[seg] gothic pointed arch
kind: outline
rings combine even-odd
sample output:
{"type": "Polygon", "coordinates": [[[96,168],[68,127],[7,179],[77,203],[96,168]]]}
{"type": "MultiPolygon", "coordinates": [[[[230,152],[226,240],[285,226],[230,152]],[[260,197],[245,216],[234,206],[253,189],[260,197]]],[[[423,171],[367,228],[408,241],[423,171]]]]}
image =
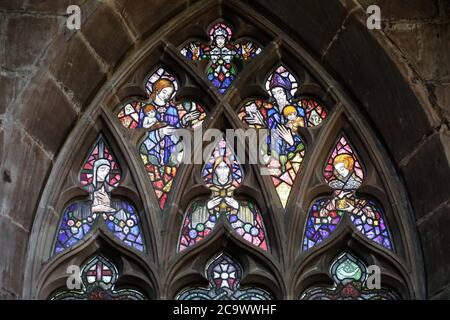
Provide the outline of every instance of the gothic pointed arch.
{"type": "Polygon", "coordinates": [[[244,178],[243,171],[233,152],[227,144],[227,142],[222,136],[216,145],[209,159],[203,168],[202,177],[206,186],[212,192],[210,199],[191,203],[186,213],[180,232],[177,248],[178,252],[184,250],[192,246],[205,239],[208,235],[215,228],[216,222],[220,219],[225,219],[236,233],[251,244],[265,251],[269,250],[267,234],[263,219],[259,209],[252,201],[241,201],[236,199],[233,192],[240,187],[244,178]]]}
{"type": "Polygon", "coordinates": [[[306,290],[299,299],[304,300],[395,300],[400,299],[398,295],[393,289],[380,288],[373,288],[376,286],[380,286],[380,284],[370,283],[369,271],[367,266],[357,257],[347,251],[345,251],[335,258],[330,268],[330,274],[335,284],[331,287],[313,287],[306,290]]]}
{"type": "Polygon", "coordinates": [[[56,292],[51,296],[50,300],[142,300],[145,298],[143,294],[137,290],[128,288],[117,290],[116,287],[116,283],[118,280],[118,269],[114,264],[102,255],[98,255],[93,257],[82,266],[80,278],[81,282],[76,289],[68,290],[60,290],[56,292]]]}
{"type": "MultiPolygon", "coordinates": [[[[108,81],[99,88],[58,155],[39,204],[31,238],[37,241],[29,249],[27,278],[31,284],[27,291],[29,297],[51,297],[64,278],[64,259],[72,259],[82,266],[90,257],[126,279],[133,279],[120,265],[121,259],[132,261],[143,270],[148,288],[139,288],[145,297],[166,299],[185,296],[192,287],[203,287],[202,295],[210,297],[215,283],[209,268],[229,264],[236,274],[242,275],[242,286],[255,281],[262,289],[260,297],[297,299],[310,287],[320,286],[333,292],[328,270],[339,253],[352,251],[355,269],[362,270],[370,263],[379,263],[400,298],[414,298],[423,296],[421,256],[411,210],[403,183],[392,177],[396,170],[384,144],[363,110],[301,43],[279,28],[276,23],[243,3],[234,0],[227,2],[210,1],[194,5],[155,32],[147,33],[108,75],[108,81]],[[216,129],[225,134],[226,129],[249,129],[272,129],[279,139],[266,140],[264,163],[247,164],[245,159],[197,164],[180,163],[184,150],[180,139],[171,130],[182,128],[192,133],[198,129],[216,129]],[[141,224],[142,248],[126,244],[104,223],[113,211],[115,199],[127,199],[141,224]],[[97,189],[98,169],[108,167],[103,157],[95,156],[100,133],[122,169],[119,177],[106,179],[115,188],[97,189]],[[55,247],[53,240],[59,229],[75,234],[91,213],[100,212],[92,221],[92,227],[70,246],[61,238],[55,247]],[[323,219],[340,217],[326,235],[313,214],[330,205],[323,219]],[[352,191],[352,195],[340,201],[328,201],[336,190],[352,191]],[[216,208],[223,213],[221,221],[207,224],[216,208]],[[366,221],[357,221],[358,214],[345,214],[356,206],[366,221]],[[235,248],[243,252],[237,257],[221,254],[235,248]],[[59,270],[57,282],[49,284],[52,270],[59,270]],[[80,167],[96,173],[85,172],[80,186],[78,176],[80,167]],[[215,49],[205,36],[210,30],[215,49]],[[305,234],[305,227],[319,233],[320,242],[314,232],[305,234]],[[222,46],[222,41],[233,41],[232,47],[222,46]],[[213,257],[220,262],[207,265],[207,260],[213,257]],[[201,39],[202,44],[189,45],[194,39],[201,39]],[[338,151],[350,144],[352,148],[344,152],[338,151]],[[214,56],[216,48],[227,48],[214,56]],[[77,209],[87,213],[80,218],[77,209]],[[224,61],[213,66],[218,57],[224,61]],[[221,178],[216,169],[225,172],[221,178]],[[82,187],[91,184],[92,188],[86,190],[82,187]],[[319,273],[312,271],[319,264],[319,273]],[[217,188],[218,183],[228,188],[217,188]],[[84,206],[79,204],[91,198],[84,206]]],[[[201,141],[193,144],[192,155],[201,154],[207,142],[201,141]]],[[[121,229],[137,226],[129,211],[121,229]]],[[[237,137],[238,145],[244,146],[246,159],[252,155],[244,138],[237,137]]],[[[225,291],[228,298],[246,296],[225,291]]],[[[116,169],[110,160],[108,175],[116,169]]]]}
{"type": "Polygon", "coordinates": [[[243,272],[242,266],[236,260],[226,253],[221,252],[215,255],[208,263],[205,267],[205,274],[210,284],[208,288],[192,288],[183,290],[176,296],[176,300],[255,300],[272,300],[271,294],[261,289],[253,287],[242,289],[240,284],[243,272]]]}
{"type": "Polygon", "coordinates": [[[142,230],[142,223],[137,211],[130,203],[124,200],[114,199],[111,194],[113,189],[119,186],[122,176],[120,167],[115,157],[103,136],[99,135],[94,145],[88,155],[80,171],[79,180],[81,187],[89,193],[89,198],[84,200],[70,202],[65,209],[58,229],[52,254],[58,254],[82,241],[99,223],[105,223],[114,236],[130,247],[142,252],[146,251],[145,239],[142,230]]]}
{"type": "Polygon", "coordinates": [[[52,262],[45,265],[40,275],[37,290],[39,299],[65,299],[88,300],[95,299],[100,300],[121,299],[154,299],[158,297],[159,286],[156,269],[154,263],[147,260],[144,254],[131,251],[117,240],[113,240],[107,235],[108,231],[107,227],[102,226],[91,235],[88,241],[63,255],[58,255],[52,262]],[[88,281],[90,269],[99,271],[96,276],[88,281]],[[110,277],[107,282],[102,279],[102,275],[110,277]],[[127,292],[132,295],[127,298],[127,292]]]}

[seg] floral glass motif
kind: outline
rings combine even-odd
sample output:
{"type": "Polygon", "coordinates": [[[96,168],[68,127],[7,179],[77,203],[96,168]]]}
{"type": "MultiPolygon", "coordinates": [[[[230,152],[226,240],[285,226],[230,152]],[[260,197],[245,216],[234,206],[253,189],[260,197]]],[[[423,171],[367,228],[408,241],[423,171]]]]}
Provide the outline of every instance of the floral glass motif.
{"type": "Polygon", "coordinates": [[[253,128],[263,128],[270,130],[264,150],[261,150],[261,157],[265,164],[264,168],[270,177],[284,208],[286,206],[292,187],[305,157],[306,146],[298,130],[299,127],[315,127],[322,123],[327,114],[325,108],[313,99],[295,99],[294,95],[298,88],[298,83],[295,78],[284,66],[280,66],[270,75],[266,82],[266,89],[271,97],[271,101],[255,100],[247,102],[240,110],[239,117],[244,123],[253,128]]]}
{"type": "Polygon", "coordinates": [[[80,174],[80,181],[83,188],[89,192],[89,200],[75,201],[68,205],[64,212],[57,234],[56,242],[53,253],[56,254],[74,245],[84,238],[91,230],[98,219],[102,219],[106,224],[108,229],[119,239],[125,244],[140,251],[144,251],[144,243],[137,212],[133,206],[124,200],[113,199],[110,192],[119,185],[121,178],[120,168],[111,151],[102,137],[100,136],[97,140],[82,168],[80,174]]]}
{"type": "Polygon", "coordinates": [[[334,191],[331,197],[317,200],[311,207],[309,213],[306,225],[303,243],[303,250],[305,251],[328,238],[331,233],[335,230],[345,214],[349,215],[351,221],[358,231],[366,237],[390,250],[394,249],[393,247],[388,229],[383,217],[381,208],[371,199],[361,198],[356,196],[356,191],[361,185],[364,177],[364,173],[361,165],[346,138],[341,136],[333,150],[330,157],[327,162],[324,172],[325,180],[334,191]]]}
{"type": "Polygon", "coordinates": [[[176,296],[176,300],[271,300],[273,299],[271,295],[262,289],[256,288],[240,289],[240,283],[242,276],[242,268],[238,262],[226,254],[220,253],[210,261],[206,268],[206,276],[210,283],[209,288],[200,288],[186,289],[176,296]]]}
{"type": "Polygon", "coordinates": [[[203,60],[209,60],[209,64],[207,70],[207,77],[218,90],[219,94],[224,94],[229,87],[236,76],[236,67],[232,64],[233,59],[249,60],[257,55],[261,52],[261,48],[257,46],[251,41],[244,41],[240,43],[232,43],[231,40],[233,34],[230,27],[223,23],[217,23],[209,30],[210,44],[205,44],[197,42],[191,42],[181,49],[181,54],[187,58],[194,61],[203,60]]]}
{"type": "Polygon", "coordinates": [[[266,236],[266,232],[261,214],[255,204],[250,201],[237,201],[234,197],[234,190],[239,187],[243,179],[243,173],[232,151],[227,146],[226,141],[222,138],[213,152],[209,160],[205,165],[203,169],[203,180],[206,186],[211,190],[212,194],[210,200],[206,201],[196,201],[191,204],[187,211],[182,228],[178,245],[178,250],[181,251],[189,247],[194,245],[206,237],[214,228],[220,216],[224,215],[231,226],[242,238],[254,245],[266,251],[268,250],[266,236]]]}
{"type": "Polygon", "coordinates": [[[60,291],[54,294],[50,299],[53,300],[144,300],[145,298],[143,294],[133,289],[126,289],[116,290],[115,285],[118,279],[118,269],[108,260],[102,256],[96,256],[83,266],[81,273],[81,286],[80,290],[76,290],[60,291]]]}
{"type": "Polygon", "coordinates": [[[333,263],[330,270],[330,274],[334,281],[334,286],[330,288],[324,287],[316,287],[308,289],[305,293],[303,293],[300,299],[305,300],[397,300],[401,298],[393,291],[381,288],[382,289],[371,289],[367,288],[367,284],[368,273],[366,265],[364,263],[348,252],[343,252],[333,263]]]}
{"type": "Polygon", "coordinates": [[[201,125],[206,116],[203,107],[193,101],[185,100],[180,103],[175,103],[174,97],[178,89],[178,84],[174,77],[163,68],[159,68],[156,72],[151,75],[146,84],[146,89],[150,98],[146,101],[133,100],[123,106],[117,116],[125,128],[136,129],[144,128],[149,131],[138,149],[143,163],[150,179],[161,209],[165,207],[173,182],[178,170],[179,164],[183,156],[183,141],[173,133],[175,129],[186,128],[194,128],[201,125]]]}

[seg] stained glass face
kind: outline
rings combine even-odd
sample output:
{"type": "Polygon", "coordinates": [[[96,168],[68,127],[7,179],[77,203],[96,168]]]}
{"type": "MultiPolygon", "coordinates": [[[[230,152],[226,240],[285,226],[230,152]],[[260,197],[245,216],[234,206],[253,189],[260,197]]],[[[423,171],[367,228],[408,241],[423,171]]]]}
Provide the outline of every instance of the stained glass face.
{"type": "Polygon", "coordinates": [[[348,215],[353,224],[359,232],[372,241],[390,250],[394,249],[393,247],[388,229],[383,217],[382,211],[375,201],[365,198],[356,196],[356,191],[361,185],[364,178],[364,174],[362,166],[356,154],[345,137],[341,135],[327,162],[324,172],[324,176],[325,180],[334,191],[331,197],[319,199],[310,208],[305,230],[303,245],[303,250],[305,251],[328,238],[340,222],[344,215],[348,215]]]}
{"type": "Polygon", "coordinates": [[[266,89],[271,97],[271,101],[253,100],[248,102],[240,109],[239,118],[250,127],[259,129],[264,128],[270,130],[265,147],[260,156],[265,164],[264,169],[269,174],[283,206],[286,206],[293,184],[302,165],[306,150],[305,142],[297,129],[301,127],[312,127],[320,125],[326,117],[325,108],[313,99],[295,99],[294,95],[298,89],[298,83],[295,77],[284,66],[280,66],[269,76],[266,82],[266,89]]]}
{"type": "Polygon", "coordinates": [[[100,135],[88,156],[84,164],[80,173],[80,182],[83,188],[89,192],[89,200],[75,201],[68,205],[63,214],[61,222],[58,230],[53,254],[56,254],[69,248],[81,241],[93,228],[97,220],[102,220],[115,237],[119,239],[125,244],[140,251],[144,251],[145,247],[137,212],[133,206],[126,201],[112,198],[111,191],[120,184],[121,177],[120,168],[105,140],[100,135]]]}
{"type": "Polygon", "coordinates": [[[145,300],[144,295],[137,290],[129,289],[116,290],[115,287],[119,274],[117,268],[108,260],[102,256],[96,256],[83,266],[81,270],[81,281],[82,281],[80,290],[75,290],[59,291],[50,298],[52,300],[145,300]]]}
{"type": "Polygon", "coordinates": [[[271,295],[262,289],[256,288],[240,289],[240,283],[242,276],[242,268],[238,262],[228,255],[223,253],[220,253],[208,263],[205,272],[210,284],[208,288],[198,288],[188,289],[183,291],[177,295],[176,300],[272,300],[271,295]]]}
{"type": "Polygon", "coordinates": [[[178,84],[173,75],[163,68],[159,69],[151,75],[145,85],[147,92],[150,97],[147,101],[133,100],[125,104],[119,112],[118,117],[123,126],[132,129],[143,128],[149,130],[138,148],[142,162],[147,172],[162,210],[165,206],[181,161],[183,157],[183,144],[181,139],[174,134],[174,130],[182,128],[194,128],[201,125],[206,116],[202,106],[193,101],[185,100],[180,103],[175,103],[174,98],[178,89],[178,84]]]}
{"type": "Polygon", "coordinates": [[[253,58],[261,52],[261,49],[251,41],[246,40],[239,43],[235,43],[231,41],[233,33],[230,27],[223,23],[216,23],[208,32],[211,42],[208,44],[197,42],[191,42],[181,49],[181,54],[190,60],[196,61],[201,60],[209,60],[207,71],[208,80],[217,88],[220,94],[224,94],[231,85],[237,74],[236,68],[232,61],[235,59],[248,60],[253,58]]]}
{"type": "Polygon", "coordinates": [[[223,216],[235,231],[239,235],[247,241],[260,248],[266,251],[268,250],[266,232],[261,215],[256,205],[250,201],[243,201],[235,199],[234,194],[234,190],[239,187],[243,179],[243,172],[232,151],[227,145],[225,140],[221,139],[203,169],[203,180],[205,184],[211,191],[211,198],[207,201],[196,201],[190,205],[186,213],[182,228],[178,245],[178,251],[181,251],[189,247],[194,245],[205,238],[214,228],[219,218],[223,216]]]}
{"type": "Polygon", "coordinates": [[[316,287],[308,289],[301,297],[302,300],[396,300],[400,298],[394,291],[386,289],[371,289],[367,288],[368,271],[366,265],[360,260],[348,252],[344,252],[334,261],[330,269],[330,275],[333,279],[335,284],[332,288],[324,287],[316,287]]]}
{"type": "Polygon", "coordinates": [[[325,181],[335,190],[354,190],[360,187],[363,179],[364,179],[364,174],[360,163],[347,140],[343,135],[338,141],[327,162],[324,172],[325,181]]]}

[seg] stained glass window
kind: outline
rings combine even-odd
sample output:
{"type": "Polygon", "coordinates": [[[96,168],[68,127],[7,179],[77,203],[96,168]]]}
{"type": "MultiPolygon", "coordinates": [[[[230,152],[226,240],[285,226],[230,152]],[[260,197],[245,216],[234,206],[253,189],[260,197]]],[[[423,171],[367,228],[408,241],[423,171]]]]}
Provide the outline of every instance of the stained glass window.
{"type": "Polygon", "coordinates": [[[334,282],[334,286],[330,288],[326,287],[316,287],[308,289],[301,297],[302,300],[396,300],[400,298],[394,291],[381,288],[379,289],[369,289],[367,286],[368,274],[368,270],[365,264],[350,253],[348,252],[344,252],[334,261],[330,269],[330,274],[334,282]]]}
{"type": "Polygon", "coordinates": [[[389,232],[383,216],[381,208],[373,200],[356,196],[356,192],[363,182],[364,174],[360,161],[345,137],[341,135],[327,162],[324,172],[324,177],[329,186],[334,190],[332,196],[330,197],[317,200],[310,208],[305,230],[303,245],[303,250],[305,251],[328,238],[330,234],[334,231],[344,215],[347,214],[358,231],[366,237],[390,250],[394,249],[393,248],[389,232]]]}
{"type": "Polygon", "coordinates": [[[233,59],[249,60],[259,54],[261,50],[254,42],[247,40],[235,44],[231,40],[233,33],[230,27],[223,23],[217,23],[209,29],[210,44],[205,44],[197,42],[191,42],[181,49],[181,54],[187,58],[194,61],[203,60],[209,60],[209,64],[207,70],[207,77],[218,90],[219,94],[224,94],[235,78],[237,73],[235,65],[233,65],[233,59]]]}
{"type": "Polygon", "coordinates": [[[196,201],[188,208],[181,231],[178,247],[179,252],[190,246],[194,245],[203,239],[212,231],[218,220],[221,216],[225,216],[228,222],[237,233],[247,241],[264,250],[268,250],[266,232],[262,217],[256,205],[250,201],[239,201],[235,199],[234,194],[235,189],[241,185],[243,178],[243,172],[234,155],[233,151],[227,146],[226,141],[222,138],[213,152],[209,160],[205,165],[203,169],[203,180],[205,184],[211,191],[211,198],[207,201],[196,201]]]}
{"type": "Polygon", "coordinates": [[[112,198],[111,191],[119,185],[122,176],[119,166],[105,140],[100,135],[88,156],[80,172],[80,182],[82,187],[89,192],[89,199],[79,201],[75,201],[68,205],[64,212],[57,234],[56,242],[53,253],[56,254],[74,245],[84,238],[93,228],[97,220],[102,219],[116,238],[120,239],[125,244],[140,251],[144,251],[144,242],[138,217],[136,210],[131,204],[126,201],[112,198]]]}
{"type": "Polygon", "coordinates": [[[108,260],[102,256],[96,256],[84,265],[81,270],[81,288],[78,290],[61,290],[53,295],[50,299],[53,300],[145,300],[144,295],[138,291],[133,289],[125,289],[117,290],[115,287],[119,274],[117,268],[108,260]]]}
{"type": "Polygon", "coordinates": [[[240,289],[240,282],[242,278],[243,270],[239,263],[225,253],[220,253],[211,260],[208,264],[205,271],[206,276],[210,283],[209,287],[205,288],[198,288],[186,289],[176,296],[176,300],[272,300],[271,294],[259,288],[254,288],[240,289]]]}
{"type": "Polygon", "coordinates": [[[180,163],[183,157],[183,146],[182,139],[173,134],[175,129],[184,128],[194,128],[201,125],[206,116],[203,107],[193,101],[185,100],[180,103],[175,103],[174,98],[178,89],[178,84],[175,78],[164,68],[160,68],[148,78],[145,87],[150,98],[144,102],[137,98],[125,104],[119,112],[118,117],[123,126],[132,129],[144,128],[148,130],[145,138],[138,148],[141,159],[150,179],[161,209],[164,208],[180,163]]]}
{"type": "Polygon", "coordinates": [[[298,131],[298,127],[312,127],[320,125],[326,117],[326,109],[314,99],[300,99],[294,98],[299,85],[295,77],[283,66],[279,66],[268,78],[265,85],[267,91],[271,97],[270,101],[256,100],[248,101],[240,110],[239,117],[244,123],[253,128],[265,128],[270,130],[265,147],[261,152],[266,171],[271,177],[272,182],[284,208],[286,205],[293,185],[305,157],[306,147],[303,139],[298,131]]]}

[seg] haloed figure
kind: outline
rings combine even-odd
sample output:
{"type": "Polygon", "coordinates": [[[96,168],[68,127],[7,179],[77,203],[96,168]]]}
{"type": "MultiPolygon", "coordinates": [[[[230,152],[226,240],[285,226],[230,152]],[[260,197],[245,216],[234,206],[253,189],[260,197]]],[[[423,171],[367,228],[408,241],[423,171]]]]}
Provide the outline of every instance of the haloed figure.
{"type": "Polygon", "coordinates": [[[153,85],[153,91],[150,97],[150,103],[145,107],[148,117],[154,117],[147,120],[145,116],[143,126],[145,127],[146,123],[151,127],[157,120],[157,111],[161,116],[161,123],[162,127],[158,129],[150,131],[147,138],[143,143],[145,148],[141,147],[142,153],[146,156],[152,165],[175,165],[172,155],[180,151],[181,146],[177,137],[173,134],[174,130],[183,126],[183,124],[191,123],[200,117],[201,113],[191,106],[191,109],[180,119],[177,107],[173,103],[172,99],[174,92],[174,85],[172,81],[163,78],[156,81],[153,85]]]}
{"type": "Polygon", "coordinates": [[[288,104],[288,99],[287,95],[288,93],[284,87],[282,83],[276,83],[277,79],[274,75],[274,77],[272,83],[271,83],[274,87],[271,88],[271,92],[274,99],[276,100],[278,107],[279,111],[281,109],[288,104]]]}
{"type": "Polygon", "coordinates": [[[179,240],[179,251],[183,250],[190,246],[194,245],[206,237],[214,229],[219,216],[236,231],[235,232],[245,240],[267,251],[267,244],[262,217],[254,203],[250,201],[238,200],[234,199],[234,191],[241,185],[243,177],[243,172],[231,151],[226,145],[225,140],[221,140],[203,170],[203,179],[205,184],[211,192],[210,200],[198,200],[192,203],[187,211],[184,221],[179,240]]]}
{"type": "Polygon", "coordinates": [[[180,51],[182,55],[191,60],[210,60],[207,71],[207,77],[218,90],[219,94],[224,94],[234,80],[237,73],[235,66],[233,64],[234,59],[248,60],[254,57],[261,52],[261,49],[251,41],[245,40],[238,43],[233,43],[231,39],[232,35],[232,29],[223,23],[218,23],[209,30],[210,44],[204,44],[197,42],[192,42],[188,44],[180,51]]]}
{"type": "Polygon", "coordinates": [[[159,108],[161,108],[160,112],[165,112],[169,106],[167,104],[172,97],[172,95],[174,91],[174,87],[173,82],[167,79],[158,79],[153,85],[153,91],[150,98],[159,108]]]}
{"type": "Polygon", "coordinates": [[[207,202],[207,206],[208,210],[212,210],[220,212],[228,212],[231,210],[239,210],[239,204],[232,196],[232,175],[230,166],[221,158],[217,158],[213,166],[214,170],[213,180],[212,181],[217,190],[213,190],[213,199],[207,202]]]}
{"type": "Polygon", "coordinates": [[[93,193],[92,213],[105,212],[115,212],[116,210],[111,207],[111,200],[109,194],[111,187],[108,183],[111,166],[110,162],[106,159],[99,159],[94,163],[93,176],[93,183],[95,190],[93,193]]]}
{"type": "MultiPolygon", "coordinates": [[[[175,151],[177,140],[172,136],[173,129],[177,128],[179,122],[178,113],[176,107],[170,102],[174,91],[174,86],[171,80],[165,79],[158,79],[153,85],[153,90],[150,96],[150,102],[144,109],[148,116],[153,116],[154,113],[158,112],[163,117],[161,119],[163,127],[156,130],[149,131],[148,136],[143,143],[146,148],[141,147],[141,153],[143,153],[153,165],[166,164],[168,163],[171,153],[175,151]]],[[[144,119],[143,128],[147,125],[153,126],[149,124],[154,120],[146,116],[144,119]]]]}
{"type": "Polygon", "coordinates": [[[218,48],[222,48],[225,46],[227,33],[226,34],[226,30],[222,29],[218,29],[215,34],[216,34],[216,36],[214,40],[215,43],[218,48]]]}

